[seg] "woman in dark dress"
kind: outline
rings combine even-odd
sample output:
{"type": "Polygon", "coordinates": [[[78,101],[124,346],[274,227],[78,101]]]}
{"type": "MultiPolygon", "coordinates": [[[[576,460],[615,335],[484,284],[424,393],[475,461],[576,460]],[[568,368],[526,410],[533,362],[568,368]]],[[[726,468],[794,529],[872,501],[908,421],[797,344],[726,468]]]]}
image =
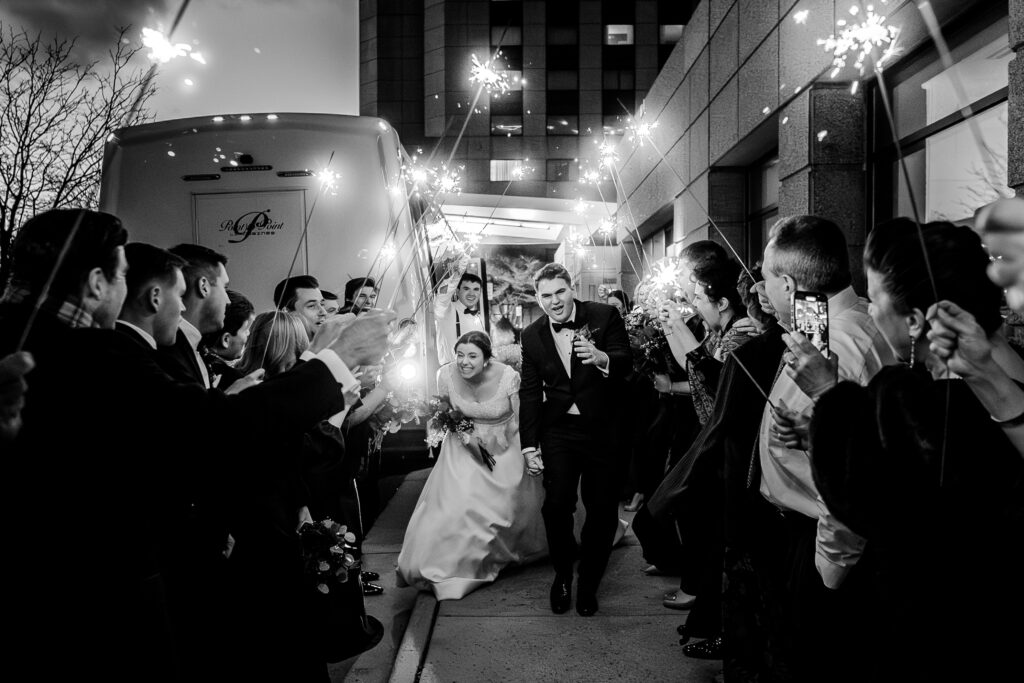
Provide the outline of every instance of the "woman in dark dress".
{"type": "Polygon", "coordinates": [[[869,587],[862,614],[850,616],[869,625],[874,638],[858,656],[870,666],[869,678],[890,680],[995,680],[1010,674],[1021,639],[1020,615],[1024,583],[1020,578],[1024,529],[1024,463],[997,423],[960,378],[952,376],[928,347],[926,311],[938,300],[950,300],[973,316],[990,337],[999,334],[1001,291],[986,278],[987,256],[975,232],[946,222],[925,224],[921,237],[911,221],[899,220],[879,227],[869,235],[865,257],[872,317],[904,365],[886,367],[865,388],[844,381],[819,398],[810,429],[811,460],[816,484],[830,512],[868,540],[858,571],[869,587]],[[936,297],[922,253],[922,238],[934,278],[936,297]]]}

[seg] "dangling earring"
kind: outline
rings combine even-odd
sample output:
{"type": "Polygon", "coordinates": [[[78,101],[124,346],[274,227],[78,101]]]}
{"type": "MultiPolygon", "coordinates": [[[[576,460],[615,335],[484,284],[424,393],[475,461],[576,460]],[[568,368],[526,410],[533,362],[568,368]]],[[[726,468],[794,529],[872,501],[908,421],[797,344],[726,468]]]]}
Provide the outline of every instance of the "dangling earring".
{"type": "Polygon", "coordinates": [[[915,355],[916,339],[911,332],[909,336],[910,340],[910,357],[908,367],[913,369],[915,362],[915,355]]]}

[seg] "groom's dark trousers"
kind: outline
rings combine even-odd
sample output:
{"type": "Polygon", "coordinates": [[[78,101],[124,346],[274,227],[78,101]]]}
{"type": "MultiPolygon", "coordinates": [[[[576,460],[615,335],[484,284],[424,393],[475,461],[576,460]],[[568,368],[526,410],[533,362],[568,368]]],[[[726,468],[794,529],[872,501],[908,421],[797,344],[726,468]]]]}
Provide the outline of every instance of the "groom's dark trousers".
{"type": "Polygon", "coordinates": [[[581,327],[585,327],[595,346],[610,356],[607,377],[593,365],[584,365],[573,353],[569,362],[571,371],[567,373],[553,338],[548,317],[544,316],[527,327],[522,336],[523,366],[521,390],[521,436],[523,448],[540,446],[544,465],[545,502],[542,509],[552,561],[557,575],[571,576],[574,560],[579,557],[579,584],[581,590],[596,591],[609,557],[617,523],[617,506],[620,483],[617,477],[616,456],[621,444],[626,397],[623,379],[633,366],[626,331],[620,315],[613,307],[597,303],[575,301],[574,320],[581,327]],[[579,487],[586,514],[579,550],[574,535],[574,515],[579,487]],[[573,404],[580,415],[569,414],[573,404]]]}

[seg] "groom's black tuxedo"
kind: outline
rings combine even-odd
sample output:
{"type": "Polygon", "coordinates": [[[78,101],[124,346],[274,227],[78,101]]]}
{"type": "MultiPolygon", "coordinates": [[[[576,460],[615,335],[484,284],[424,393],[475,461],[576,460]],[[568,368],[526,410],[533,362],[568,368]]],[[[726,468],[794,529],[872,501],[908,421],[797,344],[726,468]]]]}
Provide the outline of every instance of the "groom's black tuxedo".
{"type": "Polygon", "coordinates": [[[521,440],[523,448],[536,447],[542,442],[545,429],[563,417],[575,402],[581,417],[594,428],[607,431],[615,430],[623,407],[621,403],[624,377],[633,368],[628,338],[623,321],[614,307],[598,303],[575,301],[575,320],[579,328],[586,325],[597,348],[609,355],[608,377],[592,365],[584,365],[574,352],[571,356],[571,377],[566,374],[553,338],[549,319],[546,315],[535,321],[524,330],[521,337],[523,359],[521,390],[521,440]]]}
{"type": "Polygon", "coordinates": [[[615,450],[623,414],[624,378],[632,367],[628,338],[623,321],[615,308],[599,303],[574,301],[574,319],[578,328],[585,328],[595,346],[609,356],[607,376],[593,365],[586,365],[571,351],[568,374],[546,315],[525,328],[522,337],[522,381],[520,391],[520,434],[523,448],[540,446],[544,463],[545,502],[542,508],[552,560],[558,577],[570,577],[577,554],[573,517],[576,505],[577,487],[581,489],[587,516],[581,535],[579,574],[579,594],[594,596],[608,560],[617,524],[617,484],[615,450]],[[574,404],[579,414],[569,413],[574,404]]]}

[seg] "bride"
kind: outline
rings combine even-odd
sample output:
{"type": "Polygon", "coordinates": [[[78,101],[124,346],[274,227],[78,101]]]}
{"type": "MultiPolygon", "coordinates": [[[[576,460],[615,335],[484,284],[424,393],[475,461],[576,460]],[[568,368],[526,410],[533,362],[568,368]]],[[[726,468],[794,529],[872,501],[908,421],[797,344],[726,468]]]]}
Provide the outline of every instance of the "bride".
{"type": "Polygon", "coordinates": [[[452,405],[475,423],[469,446],[455,434],[446,434],[438,458],[426,482],[407,528],[397,566],[399,585],[432,590],[439,600],[462,598],[480,586],[494,581],[501,570],[509,564],[525,564],[548,554],[542,515],[543,489],[539,475],[543,468],[539,455],[527,460],[521,452],[518,422],[520,377],[512,368],[492,359],[490,339],[484,332],[474,331],[462,335],[455,344],[456,360],[438,369],[438,392],[449,397],[452,405]],[[488,453],[493,459],[493,470],[482,461],[488,453]]]}

